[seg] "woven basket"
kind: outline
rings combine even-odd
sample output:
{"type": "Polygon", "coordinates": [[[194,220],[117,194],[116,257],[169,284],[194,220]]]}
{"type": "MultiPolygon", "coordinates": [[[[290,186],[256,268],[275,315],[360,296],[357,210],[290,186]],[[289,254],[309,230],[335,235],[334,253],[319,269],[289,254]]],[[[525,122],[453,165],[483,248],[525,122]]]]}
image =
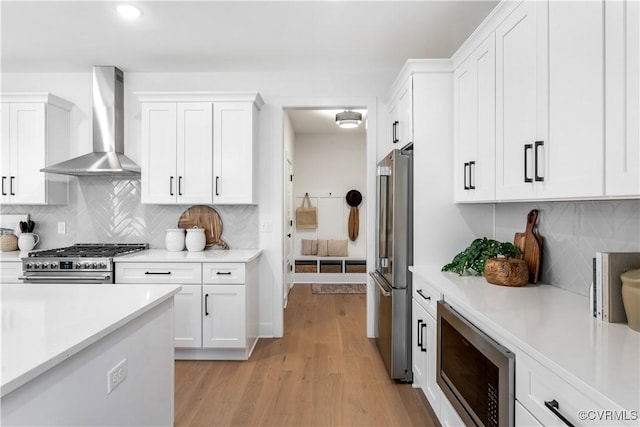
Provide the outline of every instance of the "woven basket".
{"type": "Polygon", "coordinates": [[[4,252],[15,251],[18,249],[18,239],[16,235],[12,234],[5,234],[0,236],[0,251],[4,252]]]}
{"type": "Polygon", "coordinates": [[[484,271],[484,276],[487,281],[492,284],[504,286],[512,286],[514,287],[526,285],[528,282],[529,274],[526,262],[522,259],[508,258],[490,258],[486,260],[484,271]]]}

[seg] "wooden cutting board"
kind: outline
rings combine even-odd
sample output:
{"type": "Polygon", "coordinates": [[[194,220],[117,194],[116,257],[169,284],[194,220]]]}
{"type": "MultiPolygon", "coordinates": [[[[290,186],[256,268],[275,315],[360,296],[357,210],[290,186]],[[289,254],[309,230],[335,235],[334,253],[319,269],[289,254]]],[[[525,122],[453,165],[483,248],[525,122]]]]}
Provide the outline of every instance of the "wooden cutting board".
{"type": "Polygon", "coordinates": [[[217,244],[221,249],[229,249],[228,245],[221,239],[223,228],[221,218],[215,209],[204,205],[196,205],[185,210],[179,218],[178,227],[184,229],[196,227],[205,229],[206,247],[210,247],[217,244]]]}
{"type": "Polygon", "coordinates": [[[541,260],[542,246],[543,238],[534,230],[538,215],[538,210],[535,209],[530,211],[527,217],[526,229],[524,233],[515,233],[514,240],[514,245],[520,249],[529,271],[529,282],[535,284],[538,280],[541,260]]]}

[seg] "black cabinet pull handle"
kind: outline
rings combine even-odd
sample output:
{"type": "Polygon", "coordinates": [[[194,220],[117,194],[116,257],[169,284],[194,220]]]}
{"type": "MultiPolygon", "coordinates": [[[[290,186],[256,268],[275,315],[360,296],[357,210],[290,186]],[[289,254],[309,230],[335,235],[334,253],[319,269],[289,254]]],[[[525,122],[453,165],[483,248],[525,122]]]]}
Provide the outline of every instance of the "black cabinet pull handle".
{"type": "Polygon", "coordinates": [[[416,292],[426,300],[430,301],[431,300],[431,296],[427,296],[423,293],[422,289],[418,289],[416,292]]]}
{"type": "Polygon", "coordinates": [[[544,146],[544,141],[535,141],[534,156],[534,170],[535,180],[536,182],[540,182],[544,181],[544,177],[540,176],[539,177],[538,171],[539,173],[539,164],[538,159],[539,155],[539,147],[544,146]]]}
{"type": "Polygon", "coordinates": [[[173,183],[174,177],[172,176],[170,176],[170,195],[172,196],[174,195],[173,190],[173,183]]]}
{"type": "Polygon", "coordinates": [[[467,175],[468,177],[467,171],[470,163],[466,162],[465,161],[463,170],[464,182],[464,190],[469,190],[470,188],[467,184],[467,175]]]}
{"type": "Polygon", "coordinates": [[[418,319],[417,324],[417,344],[420,349],[422,349],[422,325],[424,322],[422,319],[418,319]]]}
{"type": "Polygon", "coordinates": [[[565,424],[570,427],[574,427],[574,425],[564,416],[559,412],[559,404],[555,399],[553,400],[544,402],[545,406],[557,417],[565,424]]]}
{"type": "Polygon", "coordinates": [[[150,272],[148,271],[143,274],[148,275],[169,275],[171,274],[170,270],[169,272],[150,272]]]}
{"type": "Polygon", "coordinates": [[[208,298],[209,294],[205,294],[205,316],[207,316],[209,315],[208,308],[208,298]]]}
{"type": "Polygon", "coordinates": [[[15,176],[11,176],[10,179],[10,195],[15,195],[14,190],[14,184],[15,176]]]}
{"type": "Polygon", "coordinates": [[[533,182],[533,179],[529,178],[528,175],[528,167],[527,163],[528,157],[528,150],[533,150],[533,145],[531,144],[525,144],[524,147],[524,182],[527,183],[533,182]]]}
{"type": "Polygon", "coordinates": [[[182,176],[179,176],[178,179],[178,195],[180,195],[181,197],[182,193],[181,187],[182,185],[182,176]]]}
{"type": "Polygon", "coordinates": [[[215,195],[218,196],[219,196],[219,176],[216,176],[215,183],[215,195]]]}
{"type": "Polygon", "coordinates": [[[233,273],[229,272],[216,272],[216,275],[230,275],[233,273]]]}
{"type": "Polygon", "coordinates": [[[2,176],[2,195],[5,196],[7,195],[5,190],[5,186],[6,176],[2,176]]]}
{"type": "Polygon", "coordinates": [[[422,336],[421,351],[423,352],[427,352],[427,348],[425,344],[424,336],[422,331],[425,329],[426,329],[427,325],[426,322],[423,322],[420,328],[420,335],[422,336]]]}
{"type": "Polygon", "coordinates": [[[475,165],[475,161],[470,161],[469,164],[469,188],[470,190],[474,190],[476,188],[474,184],[473,186],[473,169],[475,165]]]}
{"type": "Polygon", "coordinates": [[[397,130],[399,123],[399,121],[394,121],[393,126],[393,137],[392,135],[393,141],[391,142],[396,143],[400,142],[397,134],[397,130]]]}

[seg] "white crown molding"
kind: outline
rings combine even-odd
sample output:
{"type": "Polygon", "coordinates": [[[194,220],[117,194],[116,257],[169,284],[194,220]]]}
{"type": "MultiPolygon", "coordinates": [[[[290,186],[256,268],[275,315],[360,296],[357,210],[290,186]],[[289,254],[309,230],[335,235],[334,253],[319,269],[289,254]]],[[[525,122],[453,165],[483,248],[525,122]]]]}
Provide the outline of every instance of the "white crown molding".
{"type": "Polygon", "coordinates": [[[264,105],[264,101],[258,92],[203,92],[196,91],[192,92],[133,92],[141,102],[250,102],[254,103],[259,111],[264,105]]]}
{"type": "Polygon", "coordinates": [[[18,92],[14,93],[0,93],[0,102],[25,103],[46,103],[60,108],[69,111],[72,109],[74,104],[66,100],[47,92],[34,92],[30,93],[26,92],[18,92]]]}
{"type": "Polygon", "coordinates": [[[436,59],[408,59],[396,78],[393,84],[389,95],[387,98],[387,105],[389,105],[405,83],[413,74],[438,73],[453,73],[453,66],[451,60],[448,58],[438,58],[436,59]]]}

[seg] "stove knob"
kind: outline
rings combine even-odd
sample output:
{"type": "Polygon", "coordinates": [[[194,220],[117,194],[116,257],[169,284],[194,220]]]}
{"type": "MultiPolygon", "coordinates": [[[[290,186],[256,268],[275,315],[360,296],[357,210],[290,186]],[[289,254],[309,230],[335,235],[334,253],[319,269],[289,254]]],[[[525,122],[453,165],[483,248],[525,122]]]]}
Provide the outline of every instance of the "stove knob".
{"type": "Polygon", "coordinates": [[[27,263],[26,266],[27,269],[31,269],[35,266],[31,263],[27,263]]]}
{"type": "Polygon", "coordinates": [[[53,262],[50,265],[50,269],[57,269],[58,265],[57,263],[53,262]]]}
{"type": "Polygon", "coordinates": [[[48,268],[49,264],[48,262],[44,262],[42,265],[43,270],[44,269],[48,268]]]}
{"type": "Polygon", "coordinates": [[[92,265],[93,270],[94,269],[97,269],[98,267],[98,263],[94,262],[92,265]]]}
{"type": "Polygon", "coordinates": [[[76,263],[75,266],[76,269],[80,269],[82,268],[82,264],[80,263],[76,263]]]}
{"type": "Polygon", "coordinates": [[[104,263],[100,263],[100,267],[101,269],[105,269],[107,268],[107,264],[103,262],[104,263]]]}
{"type": "Polygon", "coordinates": [[[84,268],[87,269],[91,268],[91,263],[87,262],[84,263],[84,268]]]}
{"type": "Polygon", "coordinates": [[[34,264],[34,269],[39,269],[41,265],[42,264],[38,262],[34,264]]]}

